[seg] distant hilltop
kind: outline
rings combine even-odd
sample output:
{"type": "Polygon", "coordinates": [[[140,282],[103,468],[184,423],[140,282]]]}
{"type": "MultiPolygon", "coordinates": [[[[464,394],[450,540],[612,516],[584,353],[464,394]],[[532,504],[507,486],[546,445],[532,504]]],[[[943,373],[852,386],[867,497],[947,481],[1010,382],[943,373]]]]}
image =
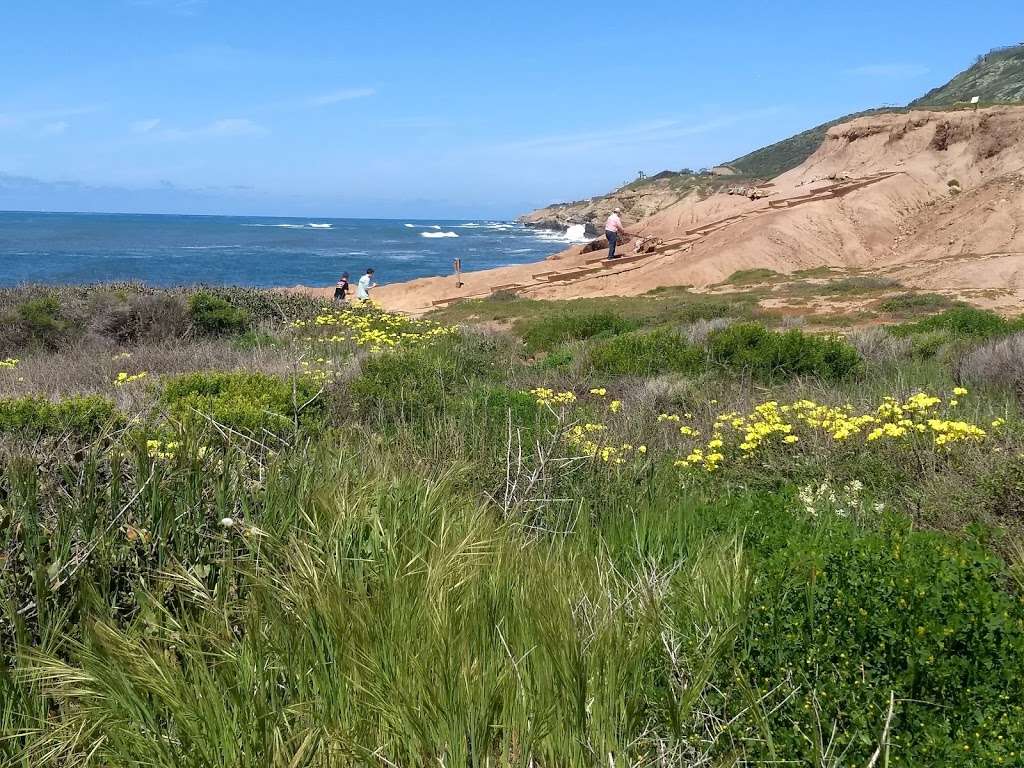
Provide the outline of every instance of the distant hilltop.
{"type": "Polygon", "coordinates": [[[843,116],[742,156],[709,170],[697,171],[689,169],[666,171],[634,181],[607,194],[585,200],[549,205],[519,217],[521,223],[542,228],[564,230],[570,226],[582,224],[590,237],[599,234],[604,219],[613,208],[620,208],[630,221],[643,220],[689,196],[703,198],[719,192],[731,191],[739,193],[755,189],[758,184],[800,166],[821,146],[831,128],[861,117],[901,112],[912,109],[972,107],[971,100],[977,98],[977,106],[1024,103],[1024,43],[996,49],[978,57],[974,64],[945,84],[930,91],[905,107],[882,107],[843,116]]]}

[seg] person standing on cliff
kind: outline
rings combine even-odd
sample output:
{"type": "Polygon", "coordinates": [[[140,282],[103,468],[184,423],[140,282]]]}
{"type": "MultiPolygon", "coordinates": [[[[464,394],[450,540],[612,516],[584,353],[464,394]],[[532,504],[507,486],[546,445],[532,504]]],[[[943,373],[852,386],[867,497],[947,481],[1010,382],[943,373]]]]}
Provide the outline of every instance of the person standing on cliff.
{"type": "Polygon", "coordinates": [[[616,253],[617,242],[620,235],[628,234],[623,227],[620,216],[620,209],[616,208],[608,218],[605,225],[605,234],[609,244],[608,255],[608,259],[611,260],[617,258],[616,253]]]}

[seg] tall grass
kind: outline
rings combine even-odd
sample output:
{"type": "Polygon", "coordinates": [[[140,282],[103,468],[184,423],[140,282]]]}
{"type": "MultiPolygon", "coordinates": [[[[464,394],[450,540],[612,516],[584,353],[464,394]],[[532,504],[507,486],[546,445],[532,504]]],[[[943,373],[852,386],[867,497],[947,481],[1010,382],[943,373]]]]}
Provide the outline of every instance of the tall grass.
{"type": "MultiPolygon", "coordinates": [[[[671,465],[679,428],[656,421],[659,412],[687,412],[689,424],[710,435],[718,413],[803,398],[864,408],[885,396],[952,390],[954,373],[937,360],[905,360],[897,347],[835,382],[806,374],[770,381],[717,371],[646,378],[541,367],[521,359],[507,340],[462,334],[401,354],[369,355],[318,396],[316,420],[293,420],[272,439],[256,427],[293,401],[263,396],[242,414],[255,425],[245,432],[234,407],[280,382],[242,376],[246,398],[226,393],[222,409],[195,401],[208,418],[185,418],[166,407],[115,431],[0,434],[0,764],[16,766],[314,766],[625,766],[868,765],[876,751],[894,765],[1012,765],[1024,741],[1024,614],[1019,597],[1021,537],[1010,512],[1024,500],[1019,433],[949,454],[882,446],[843,447],[821,437],[709,474],[683,472],[671,465]],[[648,452],[620,466],[578,456],[562,439],[574,420],[592,420],[648,452]],[[579,394],[573,416],[548,410],[520,390],[543,384],[579,394]],[[609,388],[608,400],[586,399],[595,383],[609,388]]],[[[994,384],[959,405],[962,417],[983,424],[1004,416],[1018,430],[1019,410],[1010,391],[994,384]]],[[[181,382],[138,395],[155,406],[181,382]]],[[[571,348],[583,355],[609,342],[593,339],[571,348]]]]}

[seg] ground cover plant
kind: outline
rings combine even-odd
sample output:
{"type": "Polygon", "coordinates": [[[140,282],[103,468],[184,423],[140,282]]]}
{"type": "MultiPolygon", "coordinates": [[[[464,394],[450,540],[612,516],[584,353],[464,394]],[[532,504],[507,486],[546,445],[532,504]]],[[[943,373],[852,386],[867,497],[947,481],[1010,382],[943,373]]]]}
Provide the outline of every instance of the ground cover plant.
{"type": "MultiPolygon", "coordinates": [[[[0,764],[16,766],[492,766],[631,765],[989,766],[1021,764],[1024,725],[1024,426],[1013,323],[975,315],[906,331],[874,329],[845,338],[751,324],[749,305],[668,292],[627,309],[617,300],[589,302],[576,319],[544,303],[500,332],[390,314],[371,306],[289,305],[274,294],[214,292],[200,301],[217,317],[246,315],[247,323],[199,333],[185,291],[151,314],[130,306],[165,294],[110,286],[57,291],[59,312],[78,319],[75,348],[29,340],[0,359],[0,764]],[[913,339],[943,333],[944,355],[920,355],[913,339]],[[176,330],[159,334],[157,316],[176,330]]],[[[0,303],[12,308],[39,297],[30,291],[0,303]]]]}

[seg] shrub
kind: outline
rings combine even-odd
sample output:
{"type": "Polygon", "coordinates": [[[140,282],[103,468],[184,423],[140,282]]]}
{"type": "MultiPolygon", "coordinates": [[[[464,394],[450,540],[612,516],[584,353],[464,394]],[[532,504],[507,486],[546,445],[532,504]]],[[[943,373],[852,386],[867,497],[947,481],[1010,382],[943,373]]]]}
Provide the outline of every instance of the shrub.
{"type": "Polygon", "coordinates": [[[910,340],[893,336],[880,327],[872,327],[854,332],[847,337],[847,341],[853,346],[864,359],[876,363],[894,363],[910,354],[911,350],[911,344],[910,340]]]}
{"type": "Polygon", "coordinates": [[[771,281],[781,277],[780,273],[774,270],[767,268],[754,268],[752,269],[740,270],[731,274],[724,282],[733,285],[747,285],[761,283],[771,281]]]}
{"type": "Polygon", "coordinates": [[[6,317],[0,318],[0,324],[3,328],[0,344],[6,350],[13,350],[33,345],[38,345],[51,349],[57,349],[67,342],[72,330],[63,314],[60,299],[54,294],[51,293],[28,299],[16,305],[6,317]]]}
{"type": "MultiPolygon", "coordinates": [[[[494,446],[504,448],[507,442],[509,425],[525,446],[530,446],[546,432],[555,427],[555,418],[550,410],[539,405],[534,395],[501,387],[479,387],[474,389],[464,405],[470,410],[474,428],[480,430],[490,450],[483,453],[504,454],[500,451],[493,451],[494,446]]],[[[478,458],[483,461],[485,456],[481,454],[478,458]]]]}
{"type": "Polygon", "coordinates": [[[603,335],[615,335],[630,331],[636,327],[635,323],[613,312],[590,312],[586,313],[564,313],[538,319],[527,323],[522,335],[530,351],[550,350],[568,341],[587,339],[603,335]]]}
{"type": "Polygon", "coordinates": [[[563,348],[553,351],[544,357],[537,365],[537,367],[546,370],[556,370],[566,368],[571,365],[574,359],[573,353],[568,349],[563,348]]]}
{"type": "Polygon", "coordinates": [[[840,379],[852,374],[861,364],[860,354],[855,349],[837,338],[805,334],[796,329],[781,333],[772,332],[757,324],[744,323],[713,333],[709,338],[709,352],[713,361],[726,367],[748,371],[761,377],[770,378],[777,376],[814,375],[825,379],[840,379]]]}
{"type": "Polygon", "coordinates": [[[854,276],[830,281],[820,286],[820,292],[827,294],[846,294],[853,295],[894,289],[900,287],[900,283],[893,279],[875,276],[854,276]]]}
{"type": "Polygon", "coordinates": [[[989,342],[966,353],[957,361],[955,368],[957,380],[962,382],[987,383],[1010,387],[1017,387],[1024,383],[1024,332],[1019,332],[1005,338],[989,342]]]}
{"type": "Polygon", "coordinates": [[[258,373],[240,372],[220,372],[215,373],[194,373],[172,378],[165,383],[161,398],[173,414],[184,422],[205,425],[207,420],[204,416],[243,434],[257,437],[266,433],[283,435],[293,430],[296,423],[309,426],[323,413],[323,400],[314,399],[319,387],[308,378],[280,378],[258,373]]]}
{"type": "Polygon", "coordinates": [[[112,301],[94,308],[91,328],[93,332],[121,343],[130,343],[140,341],[156,341],[187,336],[192,327],[188,308],[180,297],[170,294],[147,295],[143,294],[121,299],[115,296],[112,301]]]}
{"type": "Polygon", "coordinates": [[[907,336],[935,331],[944,331],[957,338],[986,339],[1008,334],[1021,327],[1021,320],[1012,322],[991,311],[978,309],[967,305],[951,308],[939,314],[914,322],[891,327],[890,332],[898,336],[907,336]]]}
{"type": "Polygon", "coordinates": [[[727,328],[736,322],[734,319],[726,317],[714,317],[716,318],[699,319],[692,322],[680,329],[682,334],[690,344],[696,346],[703,345],[707,339],[713,332],[727,328]]]}
{"type": "Polygon", "coordinates": [[[359,414],[372,421],[387,423],[442,413],[446,403],[460,399],[466,388],[476,381],[489,378],[496,372],[491,351],[483,345],[461,344],[457,338],[430,346],[401,349],[371,356],[364,361],[360,375],[348,383],[348,391],[359,414]]]}
{"type": "Polygon", "coordinates": [[[891,314],[906,315],[924,314],[933,311],[955,306],[957,302],[944,295],[931,293],[905,293],[880,301],[877,306],[880,310],[891,314]]]}
{"type": "Polygon", "coordinates": [[[205,293],[212,295],[247,313],[253,323],[268,323],[275,324],[300,320],[310,320],[324,313],[325,308],[330,308],[329,302],[300,294],[238,286],[218,286],[205,289],[205,293]]]}
{"type": "Polygon", "coordinates": [[[189,311],[192,321],[200,332],[209,335],[220,335],[245,332],[250,324],[250,317],[247,311],[234,306],[224,299],[205,291],[199,291],[193,295],[189,301],[189,311]]]}
{"type": "Polygon", "coordinates": [[[845,759],[861,766],[874,746],[871,741],[851,742],[854,733],[877,733],[893,693],[898,705],[893,751],[907,756],[908,764],[951,765],[993,765],[1010,759],[1008,751],[1018,749],[1024,725],[1017,715],[1006,718],[1012,702],[1020,702],[1024,664],[1024,626],[1019,602],[1002,586],[1007,574],[1004,563],[977,544],[956,542],[938,535],[897,530],[876,534],[861,533],[837,524],[813,542],[791,534],[791,543],[769,557],[760,570],[744,643],[750,652],[743,669],[756,686],[765,691],[780,683],[800,692],[771,714],[779,752],[793,758],[809,747],[803,736],[821,722],[839,724],[833,749],[851,749],[845,759]]]}
{"type": "Polygon", "coordinates": [[[704,360],[704,354],[699,348],[691,346],[679,335],[665,330],[658,330],[648,333],[636,332],[614,337],[597,343],[591,351],[591,362],[596,372],[612,375],[654,375],[667,372],[685,372],[699,369],[704,360]]]}
{"type": "Polygon", "coordinates": [[[34,437],[71,435],[83,439],[94,437],[106,430],[118,426],[122,421],[121,415],[112,401],[98,396],[80,396],[54,402],[41,397],[29,397],[0,399],[0,432],[34,437]]]}

